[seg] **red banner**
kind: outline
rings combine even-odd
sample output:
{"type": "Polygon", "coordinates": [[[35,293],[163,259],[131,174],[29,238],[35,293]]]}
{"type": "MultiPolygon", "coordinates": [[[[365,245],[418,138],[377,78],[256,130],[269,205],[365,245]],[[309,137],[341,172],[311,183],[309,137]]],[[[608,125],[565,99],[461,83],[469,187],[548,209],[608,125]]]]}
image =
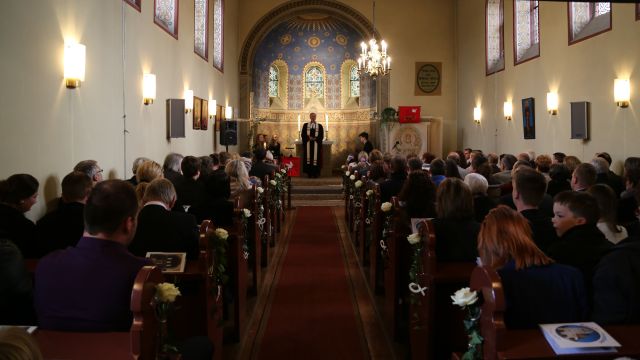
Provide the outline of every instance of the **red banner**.
{"type": "Polygon", "coordinates": [[[301,174],[301,158],[299,157],[283,157],[281,161],[282,162],[282,166],[291,168],[289,171],[289,176],[294,177],[299,177],[301,174]]]}

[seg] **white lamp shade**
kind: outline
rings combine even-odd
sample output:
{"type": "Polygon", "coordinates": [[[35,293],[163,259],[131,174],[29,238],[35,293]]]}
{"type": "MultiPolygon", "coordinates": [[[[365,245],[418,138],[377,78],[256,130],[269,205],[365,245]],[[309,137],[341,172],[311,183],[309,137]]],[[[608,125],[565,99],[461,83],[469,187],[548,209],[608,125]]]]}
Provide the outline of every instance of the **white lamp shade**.
{"type": "Polygon", "coordinates": [[[480,122],[481,118],[481,108],[479,107],[474,107],[473,116],[474,121],[479,122],[480,122]]]}
{"type": "Polygon", "coordinates": [[[630,84],[629,79],[615,79],[614,84],[614,96],[615,102],[629,102],[630,98],[630,84]]]}
{"type": "Polygon", "coordinates": [[[209,102],[208,113],[209,111],[209,116],[215,116],[217,111],[217,104],[216,100],[214,100],[210,99],[209,102]]]}
{"type": "Polygon", "coordinates": [[[155,100],[156,96],[156,75],[154,74],[144,74],[143,77],[143,98],[146,99],[151,99],[155,100]]]}
{"type": "Polygon", "coordinates": [[[507,118],[511,118],[513,113],[512,103],[509,101],[505,101],[503,107],[504,116],[507,118]]]}
{"type": "Polygon", "coordinates": [[[227,119],[231,119],[233,116],[233,108],[231,106],[227,106],[225,110],[225,118],[227,119]]]}
{"type": "Polygon", "coordinates": [[[84,81],[85,77],[86,49],[85,45],[80,44],[76,44],[66,43],[64,50],[64,79],[70,79],[84,81]]]}
{"type": "Polygon", "coordinates": [[[547,94],[547,110],[550,112],[557,112],[558,108],[558,102],[559,104],[558,98],[558,94],[555,92],[550,92],[548,93],[547,94]]]}
{"type": "Polygon", "coordinates": [[[193,108],[193,91],[188,89],[184,91],[185,109],[192,110],[193,108]]]}

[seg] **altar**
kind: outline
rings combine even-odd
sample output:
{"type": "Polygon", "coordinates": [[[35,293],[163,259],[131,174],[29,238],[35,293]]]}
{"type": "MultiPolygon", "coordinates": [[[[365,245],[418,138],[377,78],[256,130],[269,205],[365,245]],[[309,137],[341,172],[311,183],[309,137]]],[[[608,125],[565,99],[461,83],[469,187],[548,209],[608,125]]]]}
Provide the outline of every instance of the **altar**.
{"type": "MultiPolygon", "coordinates": [[[[332,146],[334,143],[334,141],[324,140],[322,146],[322,166],[320,176],[323,177],[328,177],[332,176],[332,168],[333,170],[332,161],[332,146]]],[[[296,140],[295,142],[296,156],[301,158],[302,165],[304,163],[304,159],[302,159],[303,152],[302,149],[302,140],[296,140]]],[[[306,176],[303,172],[300,176],[306,176]]]]}

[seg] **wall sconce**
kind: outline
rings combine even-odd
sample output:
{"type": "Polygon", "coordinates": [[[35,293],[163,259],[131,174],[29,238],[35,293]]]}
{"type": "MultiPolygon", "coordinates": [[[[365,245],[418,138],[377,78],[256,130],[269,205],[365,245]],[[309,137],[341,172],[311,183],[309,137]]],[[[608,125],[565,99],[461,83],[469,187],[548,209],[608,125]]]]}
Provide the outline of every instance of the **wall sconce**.
{"type": "Polygon", "coordinates": [[[233,108],[231,106],[227,106],[225,110],[225,119],[232,119],[233,115],[233,108]]]}
{"type": "Polygon", "coordinates": [[[481,121],[481,109],[478,105],[478,107],[474,107],[473,114],[473,118],[475,123],[479,125],[481,121]]]}
{"type": "Polygon", "coordinates": [[[208,110],[209,114],[208,114],[210,119],[214,119],[215,121],[215,117],[217,110],[217,101],[215,100],[210,99],[209,101],[209,105],[208,110]]]}
{"type": "Polygon", "coordinates": [[[66,43],[64,50],[64,75],[66,87],[72,89],[80,86],[81,82],[85,80],[86,49],[85,45],[79,44],[66,43]]]}
{"type": "Polygon", "coordinates": [[[194,98],[193,91],[188,89],[184,91],[185,109],[185,113],[189,113],[193,108],[193,96],[194,98]]]}
{"type": "Polygon", "coordinates": [[[614,99],[618,107],[625,108],[629,107],[630,99],[630,84],[629,79],[615,79],[614,84],[614,99]]]}
{"type": "Polygon", "coordinates": [[[143,101],[144,105],[148,105],[153,104],[156,97],[156,74],[143,74],[143,101]]]}
{"type": "Polygon", "coordinates": [[[506,120],[512,120],[512,111],[513,113],[512,103],[509,101],[505,101],[503,107],[504,116],[506,120]]]}
{"type": "Polygon", "coordinates": [[[547,110],[549,114],[553,115],[557,115],[558,111],[558,94],[555,92],[548,92],[547,95],[547,110]]]}

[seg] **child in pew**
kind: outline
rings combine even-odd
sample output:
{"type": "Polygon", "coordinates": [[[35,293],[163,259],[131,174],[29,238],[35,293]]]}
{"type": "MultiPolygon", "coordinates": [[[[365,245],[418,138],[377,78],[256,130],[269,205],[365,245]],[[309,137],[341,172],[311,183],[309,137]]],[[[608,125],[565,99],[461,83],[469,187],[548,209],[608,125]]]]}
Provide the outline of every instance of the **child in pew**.
{"type": "Polygon", "coordinates": [[[542,323],[576,322],[585,320],[588,312],[584,282],[580,271],[570,266],[556,264],[539,249],[532,240],[531,230],[527,221],[522,215],[506,206],[502,205],[490,211],[482,224],[478,239],[478,251],[483,264],[496,269],[502,280],[506,304],[505,323],[508,328],[533,328],[542,323]]]}

